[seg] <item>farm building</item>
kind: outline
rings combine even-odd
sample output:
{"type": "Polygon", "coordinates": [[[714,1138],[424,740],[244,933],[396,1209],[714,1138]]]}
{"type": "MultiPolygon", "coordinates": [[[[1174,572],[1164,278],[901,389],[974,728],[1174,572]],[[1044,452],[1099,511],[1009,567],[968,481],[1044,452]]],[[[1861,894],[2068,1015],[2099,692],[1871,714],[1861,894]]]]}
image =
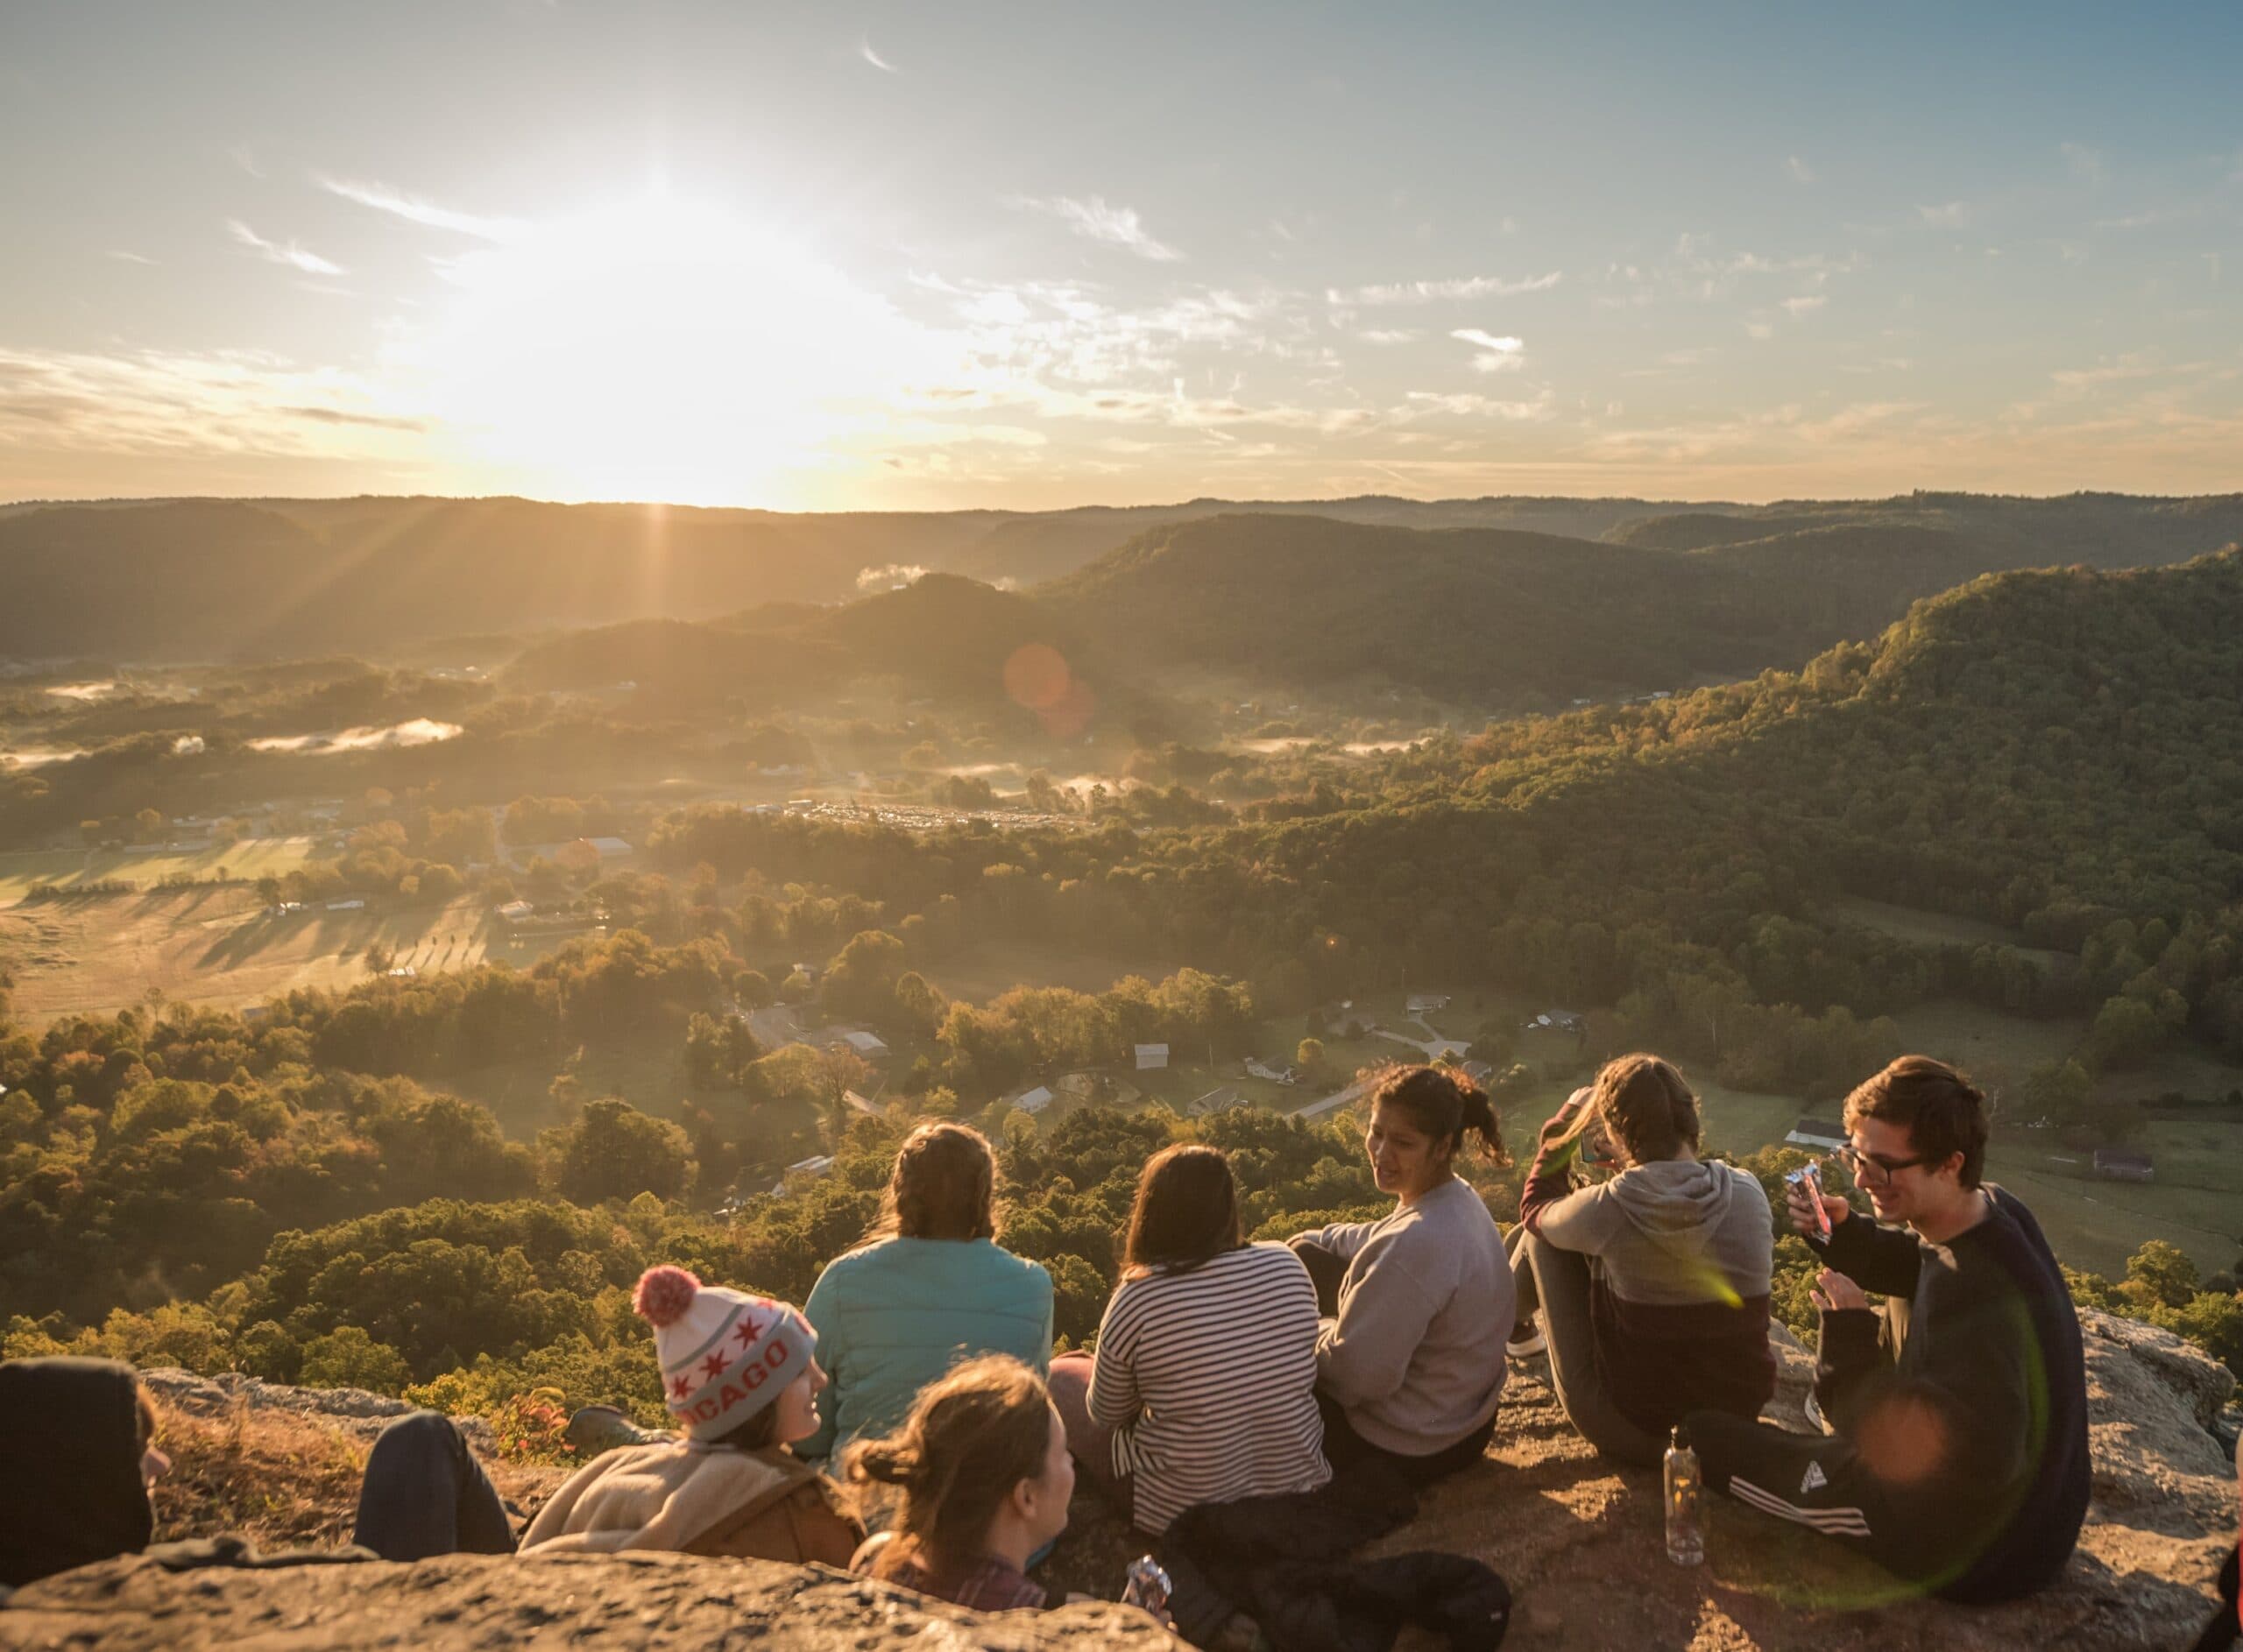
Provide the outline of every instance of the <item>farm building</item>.
{"type": "Polygon", "coordinates": [[[1450,1001],[1449,996],[1443,994],[1414,994],[1407,998],[1405,1006],[1407,1014],[1413,1018],[1445,1009],[1450,1001]]]}
{"type": "Polygon", "coordinates": [[[1134,1048],[1136,1070],[1140,1070],[1164,1069],[1169,1065],[1170,1048],[1166,1042],[1136,1044],[1134,1048]]]}
{"type": "Polygon", "coordinates": [[[1054,1092],[1047,1086],[1039,1084],[1023,1091],[1008,1098],[1008,1105],[1031,1114],[1040,1113],[1055,1098],[1054,1092]]]}
{"type": "Polygon", "coordinates": [[[862,1029],[841,1033],[839,1041],[845,1044],[854,1053],[869,1063],[885,1062],[890,1052],[888,1044],[875,1034],[862,1029]]]}
{"type": "Polygon", "coordinates": [[[365,900],[358,898],[331,900],[326,903],[326,910],[332,912],[363,910],[366,905],[365,900]]]}
{"type": "Polygon", "coordinates": [[[2092,1173],[2101,1179],[2147,1183],[2154,1182],[2154,1164],[2150,1154],[2140,1150],[2115,1147],[2105,1147],[2095,1150],[2091,1162],[2092,1173]]]}
{"type": "Polygon", "coordinates": [[[603,861],[616,859],[629,856],[633,852],[633,847],[626,841],[616,837],[604,836],[589,837],[580,840],[591,847],[603,861]]]}
{"type": "Polygon", "coordinates": [[[1245,1063],[1246,1070],[1249,1076],[1287,1085],[1297,1084],[1300,1077],[1298,1070],[1291,1064],[1283,1063],[1265,1063],[1256,1058],[1249,1058],[1245,1063]]]}
{"type": "Polygon", "coordinates": [[[1577,1013],[1554,1009],[1539,1013],[1525,1023],[1522,1031],[1554,1031],[1578,1034],[1586,1032],[1586,1019],[1577,1013]]]}
{"type": "Polygon", "coordinates": [[[1247,1105],[1246,1100],[1235,1086],[1222,1086],[1195,1098],[1190,1105],[1189,1112],[1204,1116],[1247,1105]]]}
{"type": "Polygon", "coordinates": [[[1800,1119],[1785,1138],[1786,1144],[1813,1151],[1828,1152],[1835,1151],[1848,1145],[1849,1138],[1842,1125],[1809,1119],[1800,1119]]]}
{"type": "Polygon", "coordinates": [[[1482,1061],[1465,1061],[1460,1065],[1459,1071],[1475,1086],[1484,1089],[1494,1080],[1495,1070],[1491,1064],[1482,1061]]]}
{"type": "Polygon", "coordinates": [[[498,907],[498,915],[509,925],[517,925],[528,921],[535,915],[535,907],[527,900],[517,899],[498,907]]]}
{"type": "Polygon", "coordinates": [[[784,1180],[787,1184],[793,1184],[814,1179],[830,1172],[835,1161],[831,1154],[822,1154],[810,1157],[787,1167],[784,1180]]]}

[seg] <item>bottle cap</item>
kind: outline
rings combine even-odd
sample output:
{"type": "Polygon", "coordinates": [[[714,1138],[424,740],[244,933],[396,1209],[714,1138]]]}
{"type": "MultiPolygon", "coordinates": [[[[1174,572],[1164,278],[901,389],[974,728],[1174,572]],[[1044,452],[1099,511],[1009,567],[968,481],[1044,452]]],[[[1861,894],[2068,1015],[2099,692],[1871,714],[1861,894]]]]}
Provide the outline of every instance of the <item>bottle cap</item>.
{"type": "Polygon", "coordinates": [[[1672,1428],[1670,1440],[1672,1450],[1690,1450],[1691,1443],[1687,1425],[1679,1423],[1672,1428]]]}

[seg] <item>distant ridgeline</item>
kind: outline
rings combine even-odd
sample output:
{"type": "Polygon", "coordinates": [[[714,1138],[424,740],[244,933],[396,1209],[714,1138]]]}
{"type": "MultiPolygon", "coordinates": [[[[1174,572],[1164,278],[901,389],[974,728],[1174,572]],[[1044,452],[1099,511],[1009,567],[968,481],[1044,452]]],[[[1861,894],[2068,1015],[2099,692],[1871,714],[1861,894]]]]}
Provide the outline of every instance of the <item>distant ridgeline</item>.
{"type": "MultiPolygon", "coordinates": [[[[1570,695],[1686,687],[1706,677],[1798,664],[1818,646],[1872,632],[1921,597],[1986,571],[2083,562],[2109,568],[2178,561],[2243,539],[2243,497],[2164,499],[2086,495],[2045,500],[1921,494],[1880,501],[1678,507],[1638,501],[1497,498],[1423,503],[1388,498],[1242,505],[1209,500],[1123,510],[804,515],[649,505],[553,505],[517,499],[199,500],[32,507],[0,513],[0,656],[185,660],[386,652],[443,637],[513,635],[637,619],[711,620],[782,604],[749,627],[775,636],[773,674],[833,664],[826,652],[880,632],[789,636],[785,604],[843,602],[931,571],[1040,589],[1028,611],[1100,634],[1119,657],[1235,663],[1309,682],[1370,668],[1464,699],[1488,693],[1570,695]]],[[[612,647],[548,658],[536,670],[549,680],[667,657],[627,632],[612,647]]],[[[726,639],[669,633],[680,671],[704,670],[726,639]]]]}

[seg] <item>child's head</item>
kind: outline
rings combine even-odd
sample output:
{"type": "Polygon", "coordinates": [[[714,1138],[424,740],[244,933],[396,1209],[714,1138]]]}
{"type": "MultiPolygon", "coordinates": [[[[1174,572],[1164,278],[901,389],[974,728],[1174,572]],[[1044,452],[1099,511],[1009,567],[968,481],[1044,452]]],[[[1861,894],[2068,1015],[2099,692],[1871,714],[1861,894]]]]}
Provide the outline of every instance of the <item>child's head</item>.
{"type": "Polygon", "coordinates": [[[696,1440],[754,1449],[805,1437],[818,1427],[814,1398],[825,1381],[815,1361],[816,1332],[791,1304],[706,1284],[683,1268],[663,1265],[646,1271],[635,1289],[633,1307],[653,1326],[667,1406],[681,1430],[696,1440]]]}
{"type": "Polygon", "coordinates": [[[923,1390],[901,1430],[851,1447],[845,1472],[852,1482],[875,1481],[901,1487],[904,1496],[895,1527],[901,1542],[889,1545],[876,1567],[884,1572],[909,1557],[940,1579],[953,1579],[1008,1539],[1024,1554],[1044,1546],[1065,1529],[1075,1477],[1063,1426],[1041,1380],[1030,1367],[1008,1356],[991,1355],[962,1364],[923,1390]]]}

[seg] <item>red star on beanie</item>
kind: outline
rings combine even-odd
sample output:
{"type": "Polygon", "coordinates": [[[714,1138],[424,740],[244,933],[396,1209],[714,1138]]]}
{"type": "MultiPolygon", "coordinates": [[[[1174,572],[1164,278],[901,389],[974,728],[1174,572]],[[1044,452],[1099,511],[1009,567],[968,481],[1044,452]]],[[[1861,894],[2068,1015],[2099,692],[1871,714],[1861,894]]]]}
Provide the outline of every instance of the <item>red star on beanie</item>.
{"type": "Polygon", "coordinates": [[[797,1310],[788,1303],[702,1282],[686,1269],[667,1265],[647,1269],[637,1285],[633,1306],[653,1327],[669,1409],[689,1437],[706,1440],[722,1437],[767,1406],[809,1368],[815,1354],[816,1333],[797,1310]]]}

